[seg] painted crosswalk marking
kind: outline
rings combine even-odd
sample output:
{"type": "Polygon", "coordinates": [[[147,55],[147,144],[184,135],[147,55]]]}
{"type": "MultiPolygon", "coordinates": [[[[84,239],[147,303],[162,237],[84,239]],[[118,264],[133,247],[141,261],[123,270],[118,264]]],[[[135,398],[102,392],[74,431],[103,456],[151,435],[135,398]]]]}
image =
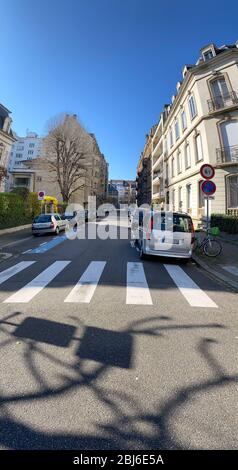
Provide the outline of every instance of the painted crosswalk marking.
{"type": "Polygon", "coordinates": [[[78,282],[66,298],[64,302],[71,303],[75,302],[80,303],[89,303],[92,298],[103,271],[106,264],[106,262],[102,261],[94,261],[89,264],[86,270],[81,277],[78,282]]]}
{"type": "Polygon", "coordinates": [[[216,303],[212,301],[212,299],[201,289],[199,287],[183,270],[179,265],[175,265],[163,264],[168,273],[183,295],[189,304],[194,307],[198,307],[217,308],[216,303]]]}
{"type": "Polygon", "coordinates": [[[1,284],[10,278],[28,267],[34,263],[36,262],[34,261],[22,261],[11,267],[5,270],[0,273],[0,284],[1,284]]]}
{"type": "Polygon", "coordinates": [[[126,302],[127,304],[146,305],[153,305],[149,289],[144,271],[143,264],[139,262],[127,262],[127,289],[126,302]]]}
{"type": "Polygon", "coordinates": [[[30,301],[62,271],[71,261],[56,261],[43,271],[36,277],[30,282],[23,287],[4,301],[4,303],[26,303],[30,301]]]}
{"type": "Polygon", "coordinates": [[[223,265],[222,268],[228,272],[236,276],[238,276],[238,267],[233,265],[223,265]]]}

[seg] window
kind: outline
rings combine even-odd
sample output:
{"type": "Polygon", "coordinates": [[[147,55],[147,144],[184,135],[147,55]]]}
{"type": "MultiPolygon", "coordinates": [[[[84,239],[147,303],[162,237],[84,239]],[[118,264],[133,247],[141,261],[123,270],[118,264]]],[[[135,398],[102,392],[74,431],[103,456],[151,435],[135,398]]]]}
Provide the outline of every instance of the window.
{"type": "Polygon", "coordinates": [[[29,143],[29,148],[34,148],[35,147],[35,143],[29,143]]]}
{"type": "Polygon", "coordinates": [[[191,208],[191,184],[189,184],[186,186],[187,194],[187,210],[190,210],[191,208]]]}
{"type": "Polygon", "coordinates": [[[190,147],[188,142],[185,146],[185,167],[186,169],[190,167],[191,167],[191,160],[190,147]]]}
{"type": "Polygon", "coordinates": [[[232,175],[227,178],[227,184],[228,208],[238,208],[238,175],[232,175]]]}
{"type": "Polygon", "coordinates": [[[210,48],[208,51],[207,49],[207,51],[203,53],[203,57],[205,61],[212,59],[214,57],[213,52],[210,48]]]}
{"type": "Polygon", "coordinates": [[[179,125],[178,119],[176,119],[175,122],[175,134],[176,140],[178,140],[180,136],[179,125]]]}
{"type": "Polygon", "coordinates": [[[178,200],[179,210],[182,210],[182,204],[183,206],[182,197],[182,187],[179,187],[178,192],[178,200]]]}
{"type": "Polygon", "coordinates": [[[153,225],[154,229],[163,231],[168,230],[170,230],[174,232],[184,232],[191,233],[193,228],[191,218],[186,215],[171,214],[163,212],[155,212],[153,216],[153,225]]]}
{"type": "Polygon", "coordinates": [[[179,151],[177,155],[177,170],[178,174],[182,172],[182,165],[181,152],[179,151]]]}
{"type": "Polygon", "coordinates": [[[171,127],[170,130],[170,149],[173,145],[173,132],[171,127]]]}
{"type": "Polygon", "coordinates": [[[190,97],[189,95],[188,101],[190,113],[191,120],[197,115],[197,111],[196,106],[195,99],[193,95],[191,95],[190,97]]]}
{"type": "Polygon", "coordinates": [[[187,122],[185,110],[182,110],[181,113],[181,121],[183,132],[187,127],[187,122]]]}
{"type": "Polygon", "coordinates": [[[201,186],[203,182],[203,180],[200,180],[198,184],[199,186],[199,208],[203,208],[205,204],[204,199],[204,194],[201,188],[201,186]]]}
{"type": "Polygon", "coordinates": [[[195,138],[196,155],[196,160],[197,162],[203,159],[203,154],[202,143],[201,136],[199,133],[195,138]]]}
{"type": "Polygon", "coordinates": [[[175,210],[175,203],[176,191],[177,190],[173,189],[172,194],[172,198],[173,210],[175,210]]]}
{"type": "Polygon", "coordinates": [[[175,168],[174,161],[174,156],[172,159],[171,166],[172,168],[171,169],[172,177],[174,177],[175,171],[173,170],[175,170],[174,166],[175,168]]]}
{"type": "Polygon", "coordinates": [[[16,153],[16,158],[22,158],[23,156],[24,155],[20,153],[16,153]]]}
{"type": "Polygon", "coordinates": [[[18,151],[23,151],[24,150],[24,146],[20,145],[18,145],[17,148],[18,151]]]}
{"type": "Polygon", "coordinates": [[[16,178],[15,181],[15,186],[18,187],[20,186],[23,187],[21,186],[25,187],[29,187],[30,183],[30,182],[29,178],[16,178]]]}
{"type": "Polygon", "coordinates": [[[33,155],[34,151],[32,150],[28,150],[28,155],[33,155]]]}
{"type": "Polygon", "coordinates": [[[169,134],[167,136],[167,149],[171,148],[170,147],[169,134]]]}

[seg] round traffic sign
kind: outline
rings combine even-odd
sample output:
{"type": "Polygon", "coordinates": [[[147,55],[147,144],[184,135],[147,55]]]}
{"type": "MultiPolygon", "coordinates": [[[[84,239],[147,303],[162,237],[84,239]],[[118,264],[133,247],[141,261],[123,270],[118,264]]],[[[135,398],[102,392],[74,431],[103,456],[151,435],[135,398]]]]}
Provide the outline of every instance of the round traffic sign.
{"type": "Polygon", "coordinates": [[[45,196],[45,191],[38,191],[38,200],[43,200],[45,196]]]}
{"type": "Polygon", "coordinates": [[[204,194],[207,196],[213,195],[216,191],[216,186],[214,182],[209,180],[206,180],[202,182],[201,188],[204,194]]]}
{"type": "Polygon", "coordinates": [[[215,171],[212,165],[208,164],[203,164],[200,169],[200,173],[203,178],[207,180],[209,180],[214,177],[215,173],[215,171]]]}

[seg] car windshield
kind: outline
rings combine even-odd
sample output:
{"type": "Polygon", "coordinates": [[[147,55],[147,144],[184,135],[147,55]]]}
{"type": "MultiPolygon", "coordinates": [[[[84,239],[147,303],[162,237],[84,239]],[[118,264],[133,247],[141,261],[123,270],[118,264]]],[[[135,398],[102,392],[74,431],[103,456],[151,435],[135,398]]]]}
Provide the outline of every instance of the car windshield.
{"type": "Polygon", "coordinates": [[[163,213],[157,212],[159,213],[154,213],[153,218],[153,229],[156,230],[162,230],[162,231],[166,230],[176,232],[191,232],[192,226],[191,220],[189,216],[179,214],[163,213]]]}
{"type": "Polygon", "coordinates": [[[51,215],[40,215],[34,218],[34,223],[42,223],[51,222],[51,215]]]}

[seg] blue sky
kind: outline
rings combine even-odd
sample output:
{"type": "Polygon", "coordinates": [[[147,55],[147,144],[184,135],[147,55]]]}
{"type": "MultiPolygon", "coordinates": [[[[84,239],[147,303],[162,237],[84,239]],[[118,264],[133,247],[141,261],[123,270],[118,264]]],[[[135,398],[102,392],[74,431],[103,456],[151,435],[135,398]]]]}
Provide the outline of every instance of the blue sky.
{"type": "Polygon", "coordinates": [[[238,14],[238,2],[231,0],[226,4],[213,0],[199,0],[196,5],[190,0],[14,0],[0,0],[1,25],[0,30],[0,101],[12,111],[13,127],[18,134],[25,135],[27,128],[41,134],[45,133],[47,120],[61,112],[75,112],[87,130],[96,134],[101,149],[109,162],[110,178],[135,178],[138,159],[145,142],[145,135],[153,124],[157,122],[164,103],[169,103],[184,64],[196,62],[201,46],[214,41],[218,45],[234,43],[238,38],[237,18],[238,14]]]}

